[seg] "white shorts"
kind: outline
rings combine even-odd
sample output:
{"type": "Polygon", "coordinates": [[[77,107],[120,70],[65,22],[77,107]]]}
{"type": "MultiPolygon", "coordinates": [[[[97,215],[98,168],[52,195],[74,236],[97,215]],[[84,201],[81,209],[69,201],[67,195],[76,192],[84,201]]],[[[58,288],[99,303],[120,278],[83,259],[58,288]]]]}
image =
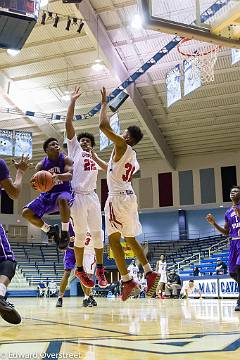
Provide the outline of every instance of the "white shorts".
{"type": "Polygon", "coordinates": [[[142,233],[142,227],[139,221],[138,209],[137,198],[135,194],[124,195],[109,195],[105,205],[105,215],[106,227],[108,235],[118,232],[120,232],[123,237],[135,237],[142,233]]]}
{"type": "Polygon", "coordinates": [[[74,229],[75,234],[85,234],[89,232],[93,234],[102,230],[102,219],[100,203],[97,194],[94,192],[87,194],[75,193],[75,198],[73,204],[71,208],[71,215],[73,219],[74,229]]]}
{"type": "Polygon", "coordinates": [[[167,281],[167,275],[165,272],[161,274],[160,275],[159,285],[161,283],[165,283],[166,285],[167,281]]]}
{"type": "Polygon", "coordinates": [[[87,274],[91,274],[93,275],[95,271],[96,265],[95,253],[84,253],[83,264],[84,270],[87,274]]]}

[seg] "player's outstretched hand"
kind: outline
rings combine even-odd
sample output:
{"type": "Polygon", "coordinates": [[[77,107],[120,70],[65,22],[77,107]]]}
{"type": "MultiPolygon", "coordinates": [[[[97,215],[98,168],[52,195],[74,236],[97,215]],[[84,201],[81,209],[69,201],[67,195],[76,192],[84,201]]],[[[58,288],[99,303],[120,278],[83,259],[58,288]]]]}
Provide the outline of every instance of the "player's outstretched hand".
{"type": "Polygon", "coordinates": [[[17,170],[22,170],[20,171],[25,172],[29,167],[31,165],[29,155],[26,156],[22,155],[21,159],[17,162],[16,160],[12,160],[12,161],[14,165],[17,170]]]}
{"type": "Polygon", "coordinates": [[[107,102],[106,88],[104,86],[101,90],[102,101],[101,99],[102,104],[106,104],[107,102]]]}
{"type": "Polygon", "coordinates": [[[80,97],[82,93],[81,94],[80,87],[78,86],[76,86],[74,91],[71,96],[71,101],[75,101],[74,102],[80,97]]]}
{"type": "Polygon", "coordinates": [[[214,216],[212,214],[208,214],[206,217],[206,219],[209,223],[213,225],[214,223],[215,225],[216,220],[214,216]]]}

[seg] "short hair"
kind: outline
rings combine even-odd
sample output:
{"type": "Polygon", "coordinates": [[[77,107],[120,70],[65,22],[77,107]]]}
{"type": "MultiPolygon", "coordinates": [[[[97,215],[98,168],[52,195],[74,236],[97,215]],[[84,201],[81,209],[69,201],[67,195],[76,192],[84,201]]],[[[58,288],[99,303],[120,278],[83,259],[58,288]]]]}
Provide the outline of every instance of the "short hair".
{"type": "Polygon", "coordinates": [[[79,142],[81,138],[86,138],[90,139],[91,143],[91,146],[94,147],[95,145],[95,138],[93,134],[87,132],[83,132],[79,134],[78,134],[77,138],[78,142],[79,142]]]}
{"type": "Polygon", "coordinates": [[[230,190],[230,191],[234,189],[235,188],[237,188],[240,192],[240,186],[238,185],[234,185],[236,186],[232,186],[230,190]]]}
{"type": "Polygon", "coordinates": [[[43,144],[43,149],[45,153],[46,151],[46,150],[50,142],[55,141],[59,142],[58,141],[56,138],[50,137],[52,138],[48,138],[43,144]]]}
{"type": "Polygon", "coordinates": [[[131,138],[132,138],[134,143],[133,145],[135,145],[143,138],[143,134],[141,130],[138,126],[129,126],[127,129],[129,133],[131,138]]]}
{"type": "Polygon", "coordinates": [[[189,280],[190,283],[194,283],[194,280],[190,279],[192,280],[189,280]]]}

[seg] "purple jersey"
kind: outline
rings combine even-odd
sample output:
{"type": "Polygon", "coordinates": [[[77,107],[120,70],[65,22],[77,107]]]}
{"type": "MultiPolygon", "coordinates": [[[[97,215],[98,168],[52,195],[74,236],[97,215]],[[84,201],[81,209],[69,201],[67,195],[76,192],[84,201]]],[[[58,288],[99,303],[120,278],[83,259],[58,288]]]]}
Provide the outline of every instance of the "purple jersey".
{"type": "MultiPolygon", "coordinates": [[[[61,154],[60,152],[59,157],[57,160],[51,160],[47,157],[45,157],[42,161],[42,170],[50,171],[55,173],[58,174],[62,174],[64,173],[65,161],[65,156],[62,152],[61,154]]],[[[61,181],[59,184],[54,186],[48,193],[59,192],[71,191],[71,186],[70,181],[61,181]]]]}
{"type": "MultiPolygon", "coordinates": [[[[0,261],[9,260],[15,260],[15,258],[12,251],[8,240],[4,229],[2,225],[0,223],[0,261]]],[[[4,160],[2,159],[0,159],[0,181],[1,181],[11,177],[10,176],[8,168],[4,160]]],[[[0,192],[1,190],[1,184],[0,186],[0,192]]]]}
{"type": "MultiPolygon", "coordinates": [[[[229,231],[229,237],[236,238],[240,238],[240,219],[236,214],[233,208],[232,207],[228,209],[225,214],[225,221],[228,225],[229,231]]],[[[240,209],[240,205],[236,206],[240,209]]]]}

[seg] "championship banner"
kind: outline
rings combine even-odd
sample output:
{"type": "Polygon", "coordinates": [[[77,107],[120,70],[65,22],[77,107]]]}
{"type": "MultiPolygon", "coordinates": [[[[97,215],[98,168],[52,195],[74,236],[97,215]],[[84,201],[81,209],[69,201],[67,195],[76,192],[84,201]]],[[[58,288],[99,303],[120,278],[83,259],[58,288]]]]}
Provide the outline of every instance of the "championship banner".
{"type": "Polygon", "coordinates": [[[15,147],[14,156],[19,157],[23,155],[21,154],[28,155],[29,155],[30,159],[32,156],[32,133],[30,132],[19,131],[15,131],[15,147]]]}
{"type": "MultiPolygon", "coordinates": [[[[131,259],[135,257],[135,256],[131,248],[127,246],[126,242],[125,241],[121,241],[121,245],[123,249],[125,256],[126,259],[131,259]]],[[[109,254],[109,258],[113,259],[114,258],[111,248],[108,249],[110,249],[109,254]]]]}
{"type": "Polygon", "coordinates": [[[240,61],[240,50],[238,49],[233,48],[231,52],[232,56],[232,65],[235,64],[240,61]]]}
{"type": "Polygon", "coordinates": [[[183,62],[184,83],[184,96],[190,93],[195,90],[201,86],[201,72],[200,68],[196,65],[195,65],[193,61],[189,61],[185,60],[183,62]]]}
{"type": "Polygon", "coordinates": [[[13,136],[13,132],[12,130],[8,130],[0,129],[0,155],[11,156],[13,156],[13,147],[14,149],[13,142],[14,144],[13,136]]]}
{"type": "Polygon", "coordinates": [[[167,105],[168,107],[177,101],[181,99],[181,81],[180,65],[176,65],[169,73],[167,73],[166,77],[167,97],[167,105]]]}

